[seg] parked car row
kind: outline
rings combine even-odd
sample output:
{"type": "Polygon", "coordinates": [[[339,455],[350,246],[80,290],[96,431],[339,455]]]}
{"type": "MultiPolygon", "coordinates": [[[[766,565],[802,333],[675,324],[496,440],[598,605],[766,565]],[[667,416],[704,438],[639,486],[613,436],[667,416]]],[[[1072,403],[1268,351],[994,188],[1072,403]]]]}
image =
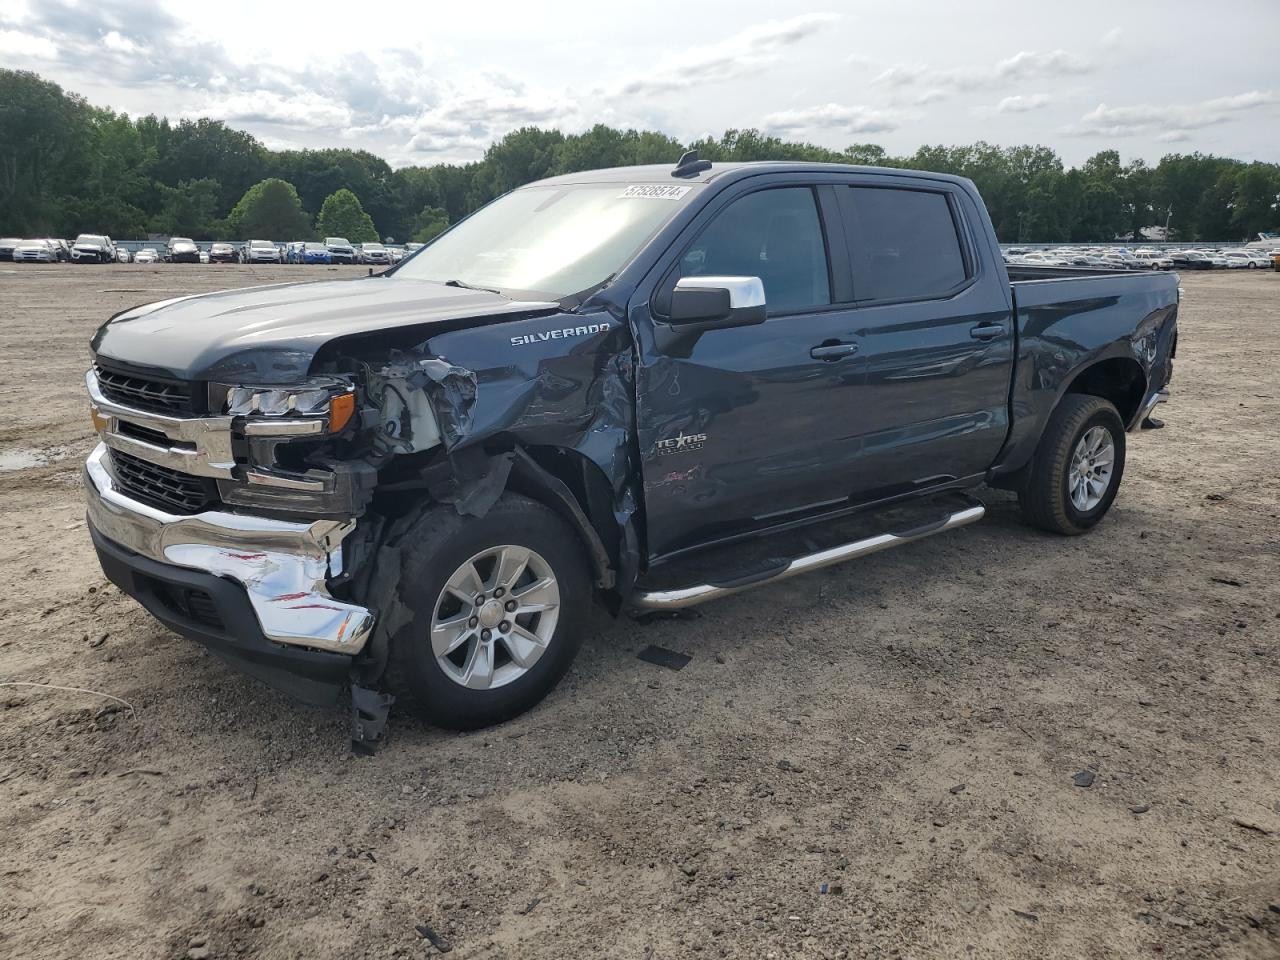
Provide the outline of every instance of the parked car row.
{"type": "Polygon", "coordinates": [[[15,238],[0,239],[0,259],[18,262],[128,263],[132,262],[153,263],[162,260],[169,262],[202,262],[202,254],[195,242],[188,238],[172,238],[162,247],[144,247],[135,253],[117,244],[107,235],[80,234],[71,242],[54,238],[19,239],[15,238]]]}
{"type": "Polygon", "coordinates": [[[266,240],[250,240],[243,243],[215,242],[205,251],[191,238],[177,237],[131,252],[105,235],[81,234],[72,242],[53,238],[0,238],[0,261],[30,262],[121,263],[154,263],[329,264],[342,263],[386,266],[396,264],[423,245],[418,243],[390,246],[375,242],[353,244],[341,237],[327,237],[323,242],[297,241],[282,245],[266,240]]]}
{"type": "Polygon", "coordinates": [[[0,258],[7,259],[17,262],[35,262],[56,263],[70,259],[69,248],[65,241],[49,239],[15,239],[9,240],[0,240],[0,258]]]}
{"type": "Polygon", "coordinates": [[[1274,257],[1280,254],[1280,250],[1228,249],[1191,248],[1178,250],[1141,248],[1137,249],[1081,246],[1060,247],[1034,250],[1015,246],[1004,249],[1006,263],[1027,265],[1080,267],[1125,270],[1176,270],[1233,269],[1264,269],[1272,266],[1274,257]]]}
{"type": "Polygon", "coordinates": [[[420,248],[422,244],[409,243],[402,246],[388,246],[374,241],[356,245],[341,237],[326,237],[323,242],[294,241],[286,245],[282,262],[292,264],[327,264],[344,263],[388,266],[397,263],[410,253],[420,248]]]}

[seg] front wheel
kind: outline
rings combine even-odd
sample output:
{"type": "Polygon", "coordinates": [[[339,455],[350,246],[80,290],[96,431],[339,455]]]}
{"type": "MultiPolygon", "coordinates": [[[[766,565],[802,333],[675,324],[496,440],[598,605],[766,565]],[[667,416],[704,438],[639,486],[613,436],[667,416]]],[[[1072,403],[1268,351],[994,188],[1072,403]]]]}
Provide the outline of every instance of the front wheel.
{"type": "Polygon", "coordinates": [[[1067,394],[1051,416],[1018,494],[1020,506],[1028,522],[1043,529],[1066,535],[1078,535],[1094,527],[1109,510],[1117,494],[1125,464],[1125,434],[1123,422],[1115,406],[1103,398],[1081,394],[1067,394]]]}
{"type": "Polygon", "coordinates": [[[482,518],[460,517],[451,505],[430,506],[401,541],[401,574],[398,595],[413,617],[390,638],[386,683],[398,700],[432,724],[453,729],[474,729],[501,722],[529,709],[546,696],[568,669],[583,639],[591,582],[577,536],[563,519],[540,503],[507,493],[482,518]]]}

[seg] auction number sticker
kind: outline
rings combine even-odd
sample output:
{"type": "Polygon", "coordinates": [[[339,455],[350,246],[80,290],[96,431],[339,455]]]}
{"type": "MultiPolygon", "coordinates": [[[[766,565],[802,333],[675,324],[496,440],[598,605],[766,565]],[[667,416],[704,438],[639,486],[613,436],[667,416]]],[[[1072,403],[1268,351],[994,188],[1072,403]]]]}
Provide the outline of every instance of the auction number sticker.
{"type": "Polygon", "coordinates": [[[618,198],[634,198],[672,200],[678,200],[684,197],[692,188],[688,186],[644,184],[627,186],[618,198]]]}

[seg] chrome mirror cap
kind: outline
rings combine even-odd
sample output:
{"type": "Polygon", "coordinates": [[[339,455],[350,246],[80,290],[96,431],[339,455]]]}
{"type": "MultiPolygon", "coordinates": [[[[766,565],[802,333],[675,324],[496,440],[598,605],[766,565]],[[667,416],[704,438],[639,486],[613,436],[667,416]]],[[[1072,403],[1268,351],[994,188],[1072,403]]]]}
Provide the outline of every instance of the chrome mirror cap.
{"type": "Polygon", "coordinates": [[[729,309],[736,309],[766,306],[765,292],[762,280],[758,277],[736,276],[692,276],[679,278],[674,289],[681,291],[708,291],[727,290],[729,294],[729,309]]]}

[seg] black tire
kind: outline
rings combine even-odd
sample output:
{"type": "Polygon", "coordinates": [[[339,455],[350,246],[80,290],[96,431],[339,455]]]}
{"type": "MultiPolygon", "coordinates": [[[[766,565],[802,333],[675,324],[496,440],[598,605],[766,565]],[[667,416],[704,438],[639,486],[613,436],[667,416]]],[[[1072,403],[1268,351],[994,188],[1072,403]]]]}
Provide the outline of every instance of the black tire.
{"type": "Polygon", "coordinates": [[[569,668],[582,642],[587,620],[591,586],[586,560],[577,535],[561,517],[540,503],[507,493],[481,518],[461,517],[451,505],[432,505],[400,540],[401,572],[398,595],[412,613],[411,621],[391,635],[385,683],[397,702],[435,726],[459,730],[476,729],[505,721],[533,707],[551,691],[569,668]],[[447,675],[432,650],[429,636],[433,615],[446,583],[467,561],[483,551],[504,544],[532,549],[549,565],[561,592],[554,630],[541,655],[524,674],[500,686],[483,690],[469,689],[447,675]]]}
{"type": "Polygon", "coordinates": [[[1018,493],[1019,503],[1026,521],[1045,530],[1065,535],[1079,535],[1093,528],[1110,509],[1122,480],[1125,461],[1125,432],[1123,422],[1115,406],[1103,398],[1082,394],[1067,394],[1050,418],[1018,493]],[[1072,502],[1068,481],[1073,452],[1083,436],[1094,427],[1101,427],[1109,433],[1114,449],[1114,459],[1108,485],[1099,502],[1088,511],[1082,511],[1072,502]]]}

